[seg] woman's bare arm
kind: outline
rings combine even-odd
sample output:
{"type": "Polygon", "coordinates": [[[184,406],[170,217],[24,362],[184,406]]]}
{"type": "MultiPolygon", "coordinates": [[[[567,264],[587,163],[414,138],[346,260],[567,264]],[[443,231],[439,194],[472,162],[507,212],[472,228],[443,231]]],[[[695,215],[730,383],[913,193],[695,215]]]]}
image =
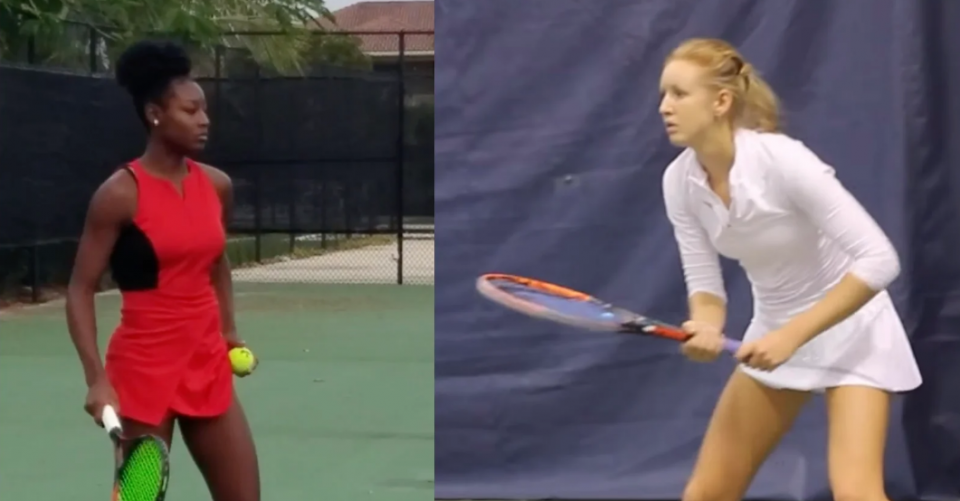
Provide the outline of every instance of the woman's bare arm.
{"type": "MultiPolygon", "coordinates": [[[[223,333],[229,338],[236,337],[235,313],[233,297],[233,289],[230,260],[225,250],[216,263],[212,272],[212,279],[220,306],[223,333]]],[[[204,165],[204,169],[217,191],[223,208],[222,215],[222,222],[225,232],[232,217],[233,201],[233,187],[231,178],[224,172],[212,166],[204,165]]]]}
{"type": "Polygon", "coordinates": [[[68,287],[66,299],[66,313],[69,333],[80,359],[87,385],[91,385],[102,377],[104,370],[98,346],[94,298],[102,276],[106,270],[111,253],[122,226],[131,220],[136,202],[136,183],[129,174],[123,171],[118,171],[100,186],[91,199],[68,287]]]}

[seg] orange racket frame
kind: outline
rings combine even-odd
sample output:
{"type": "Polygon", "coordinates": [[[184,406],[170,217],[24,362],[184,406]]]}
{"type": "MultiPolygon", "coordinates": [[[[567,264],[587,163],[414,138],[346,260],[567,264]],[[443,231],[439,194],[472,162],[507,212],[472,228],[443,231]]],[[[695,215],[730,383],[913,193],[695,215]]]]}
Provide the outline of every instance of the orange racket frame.
{"type": "Polygon", "coordinates": [[[534,317],[574,326],[588,330],[651,335],[682,342],[691,336],[679,327],[660,322],[602,301],[588,294],[542,280],[516,275],[500,273],[488,273],[480,276],[476,282],[476,289],[484,297],[509,309],[534,317]],[[563,298],[591,303],[610,312],[611,321],[594,320],[566,314],[543,306],[513,294],[494,284],[498,281],[505,281],[563,298]]]}

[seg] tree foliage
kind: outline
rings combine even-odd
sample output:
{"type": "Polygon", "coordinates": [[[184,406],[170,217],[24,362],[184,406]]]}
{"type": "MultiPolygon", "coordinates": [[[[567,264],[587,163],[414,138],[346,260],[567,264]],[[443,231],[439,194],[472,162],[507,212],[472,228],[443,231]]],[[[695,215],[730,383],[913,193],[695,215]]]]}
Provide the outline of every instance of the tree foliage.
{"type": "Polygon", "coordinates": [[[259,65],[284,74],[298,73],[320,61],[349,66],[367,66],[369,62],[353,38],[342,35],[317,35],[316,17],[333,19],[321,0],[0,0],[0,59],[13,59],[49,62],[63,66],[89,67],[92,36],[100,70],[108,70],[110,61],[132,42],[143,38],[160,36],[177,39],[190,47],[201,71],[211,71],[218,46],[227,48],[230,54],[241,53],[259,65]],[[236,35],[237,32],[273,33],[269,35],[236,35]]]}

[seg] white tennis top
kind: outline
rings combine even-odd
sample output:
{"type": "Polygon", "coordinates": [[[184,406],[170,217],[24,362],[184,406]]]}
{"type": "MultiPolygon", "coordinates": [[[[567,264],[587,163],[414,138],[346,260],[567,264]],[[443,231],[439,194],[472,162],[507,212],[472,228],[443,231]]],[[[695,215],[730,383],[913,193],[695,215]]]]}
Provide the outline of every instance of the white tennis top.
{"type": "Polygon", "coordinates": [[[741,367],[748,373],[773,386],[817,390],[842,384],[865,384],[900,392],[919,386],[921,378],[904,329],[885,288],[898,276],[900,269],[897,252],[881,228],[834,175],[834,170],[801,142],[782,134],[764,133],[741,129],[735,135],[735,157],[729,180],[731,203],[728,208],[709,187],[706,176],[691,148],[684,151],[668,166],[663,177],[663,190],[667,215],[673,226],[689,295],[703,290],[726,299],[719,255],[738,261],[750,281],[754,300],[753,319],[743,339],[756,339],[813,305],[847,273],[852,273],[880,293],[854,315],[808,342],[788,363],[769,373],[741,367]]]}

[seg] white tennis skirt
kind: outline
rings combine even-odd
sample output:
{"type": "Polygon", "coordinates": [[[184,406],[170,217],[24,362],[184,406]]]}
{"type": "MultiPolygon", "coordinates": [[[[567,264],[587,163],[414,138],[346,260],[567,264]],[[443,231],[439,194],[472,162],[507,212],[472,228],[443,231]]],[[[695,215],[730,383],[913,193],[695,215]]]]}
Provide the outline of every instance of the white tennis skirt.
{"type": "MultiPolygon", "coordinates": [[[[739,369],[765,385],[775,388],[819,392],[832,387],[854,385],[874,387],[891,392],[905,392],[917,388],[923,381],[903,324],[887,291],[882,291],[850,317],[824,332],[800,348],[792,358],[773,371],[762,371],[741,365],[739,369]]],[[[758,339],[786,322],[788,318],[766,320],[755,316],[744,336],[744,342],[758,339]]]]}

